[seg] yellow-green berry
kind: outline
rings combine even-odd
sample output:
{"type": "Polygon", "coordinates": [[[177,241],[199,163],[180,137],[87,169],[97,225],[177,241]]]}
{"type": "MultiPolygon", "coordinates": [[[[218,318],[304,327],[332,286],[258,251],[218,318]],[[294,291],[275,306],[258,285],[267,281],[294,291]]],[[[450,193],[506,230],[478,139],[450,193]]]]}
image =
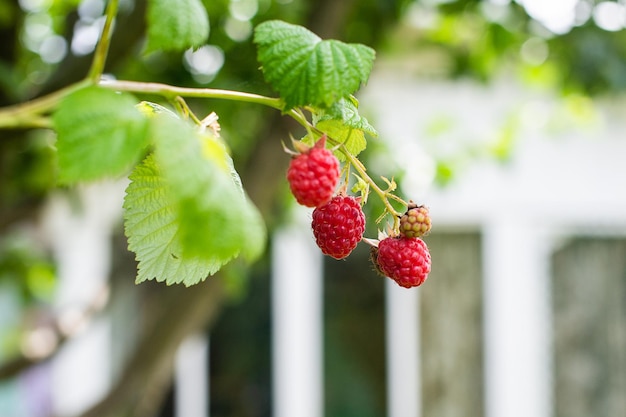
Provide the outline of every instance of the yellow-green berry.
{"type": "Polygon", "coordinates": [[[410,203],[406,212],[400,219],[400,232],[404,237],[411,238],[420,237],[428,234],[431,229],[431,220],[428,208],[424,206],[418,206],[412,203],[410,203]]]}

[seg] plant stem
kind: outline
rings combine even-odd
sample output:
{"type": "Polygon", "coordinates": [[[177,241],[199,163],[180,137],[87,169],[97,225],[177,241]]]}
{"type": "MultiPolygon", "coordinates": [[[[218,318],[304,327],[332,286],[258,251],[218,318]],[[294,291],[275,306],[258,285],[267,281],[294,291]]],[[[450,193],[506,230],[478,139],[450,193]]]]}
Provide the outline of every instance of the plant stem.
{"type": "Polygon", "coordinates": [[[183,112],[185,116],[191,119],[195,124],[200,125],[201,125],[201,122],[192,111],[189,107],[186,102],[181,96],[177,96],[173,103],[179,110],[183,112]]]}
{"type": "Polygon", "coordinates": [[[43,126],[41,116],[52,111],[63,97],[81,88],[85,87],[88,83],[87,81],[82,81],[31,101],[17,104],[0,109],[0,129],[38,128],[43,126]]]}
{"type": "Polygon", "coordinates": [[[205,88],[192,88],[180,87],[159,83],[152,83],[118,80],[104,80],[99,83],[101,87],[118,91],[159,95],[170,100],[175,100],[176,96],[198,98],[213,98],[231,100],[260,104],[280,110],[284,108],[281,100],[277,98],[272,98],[260,95],[236,91],[205,88]]]}
{"type": "MultiPolygon", "coordinates": [[[[158,95],[169,100],[176,100],[176,97],[197,98],[208,98],[221,99],[258,104],[273,108],[280,111],[284,111],[284,104],[281,99],[269,97],[251,93],[229,90],[205,88],[191,88],[181,87],[160,83],[150,83],[119,80],[102,80],[99,85],[103,87],[117,91],[158,95]]],[[[295,109],[291,109],[286,113],[304,127],[310,130],[311,126],[306,117],[295,109]]]]}
{"type": "Polygon", "coordinates": [[[353,155],[347,150],[345,145],[340,144],[339,149],[345,156],[352,166],[356,169],[363,180],[368,183],[370,187],[380,198],[388,212],[394,217],[394,227],[397,217],[403,214],[399,212],[389,202],[388,193],[380,188],[368,174],[362,163],[353,155]]]}
{"type": "Polygon", "coordinates": [[[106,10],[106,18],[101,36],[96,48],[92,64],[87,77],[90,80],[94,83],[98,82],[104,70],[112,33],[112,25],[118,9],[119,0],[110,0],[106,10]]]}

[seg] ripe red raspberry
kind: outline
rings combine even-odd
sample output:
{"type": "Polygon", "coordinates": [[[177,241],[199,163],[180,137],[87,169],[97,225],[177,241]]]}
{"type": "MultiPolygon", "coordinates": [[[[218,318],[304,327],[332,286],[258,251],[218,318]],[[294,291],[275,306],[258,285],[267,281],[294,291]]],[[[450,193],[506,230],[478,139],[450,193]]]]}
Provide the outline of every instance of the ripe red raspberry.
{"type": "Polygon", "coordinates": [[[399,236],[385,238],[379,242],[378,248],[374,250],[372,257],[376,268],[385,275],[391,278],[399,285],[407,288],[419,286],[426,280],[431,268],[431,257],[427,246],[425,242],[418,238],[408,238],[399,236]]]}
{"type": "Polygon", "coordinates": [[[287,177],[291,191],[299,204],[309,207],[317,207],[328,202],[332,197],[339,180],[340,173],[338,160],[331,151],[325,148],[326,139],[324,135],[314,146],[305,152],[298,155],[291,160],[287,173],[287,177]]]}
{"type": "Polygon", "coordinates": [[[365,217],[358,199],[351,196],[344,196],[340,195],[334,197],[326,204],[316,208],[313,212],[312,227],[314,236],[317,244],[324,254],[328,255],[336,259],[342,259],[348,256],[357,245],[361,239],[363,235],[365,227],[365,217]]]}
{"type": "Polygon", "coordinates": [[[431,228],[431,220],[428,208],[424,206],[417,206],[416,204],[410,203],[406,212],[400,219],[400,233],[405,237],[411,238],[420,237],[428,233],[431,228]]]}

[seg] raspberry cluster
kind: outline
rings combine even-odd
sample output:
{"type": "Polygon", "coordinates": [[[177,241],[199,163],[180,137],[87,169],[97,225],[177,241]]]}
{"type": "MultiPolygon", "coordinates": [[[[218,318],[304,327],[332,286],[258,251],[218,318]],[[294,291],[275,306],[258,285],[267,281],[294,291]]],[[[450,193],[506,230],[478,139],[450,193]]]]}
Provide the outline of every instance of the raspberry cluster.
{"type": "MultiPolygon", "coordinates": [[[[323,253],[336,259],[344,259],[352,252],[363,238],[366,220],[361,205],[361,199],[346,194],[344,185],[341,191],[336,192],[340,175],[340,165],[338,160],[330,150],[326,149],[326,137],[322,136],[311,148],[299,142],[294,144],[301,151],[292,158],[287,174],[290,189],[299,204],[314,208],[311,226],[316,243],[323,253]]],[[[431,221],[428,209],[410,202],[405,213],[401,216],[396,217],[395,229],[390,236],[384,236],[378,241],[363,239],[373,245],[371,252],[371,259],[377,271],[393,280],[401,286],[407,288],[419,286],[425,281],[431,269],[431,258],[427,245],[421,238],[431,230],[431,221]]]]}
{"type": "Polygon", "coordinates": [[[338,160],[331,151],[325,148],[326,137],[322,136],[313,147],[307,148],[292,158],[287,173],[287,178],[292,193],[299,204],[309,207],[314,207],[311,224],[316,242],[323,253],[336,259],[342,259],[348,256],[362,238],[365,227],[365,217],[361,208],[360,199],[347,195],[343,192],[335,194],[339,179],[340,173],[338,160]]]}

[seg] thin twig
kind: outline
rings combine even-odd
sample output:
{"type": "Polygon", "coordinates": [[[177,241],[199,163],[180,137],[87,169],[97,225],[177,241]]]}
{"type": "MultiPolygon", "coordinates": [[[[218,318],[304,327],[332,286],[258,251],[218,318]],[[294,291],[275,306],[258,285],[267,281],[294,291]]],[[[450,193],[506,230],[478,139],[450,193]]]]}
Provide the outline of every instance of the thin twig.
{"type": "Polygon", "coordinates": [[[100,39],[96,47],[92,64],[87,77],[90,80],[94,83],[98,82],[104,70],[110,44],[112,32],[112,25],[118,9],[119,0],[110,0],[106,10],[106,18],[100,39]]]}

